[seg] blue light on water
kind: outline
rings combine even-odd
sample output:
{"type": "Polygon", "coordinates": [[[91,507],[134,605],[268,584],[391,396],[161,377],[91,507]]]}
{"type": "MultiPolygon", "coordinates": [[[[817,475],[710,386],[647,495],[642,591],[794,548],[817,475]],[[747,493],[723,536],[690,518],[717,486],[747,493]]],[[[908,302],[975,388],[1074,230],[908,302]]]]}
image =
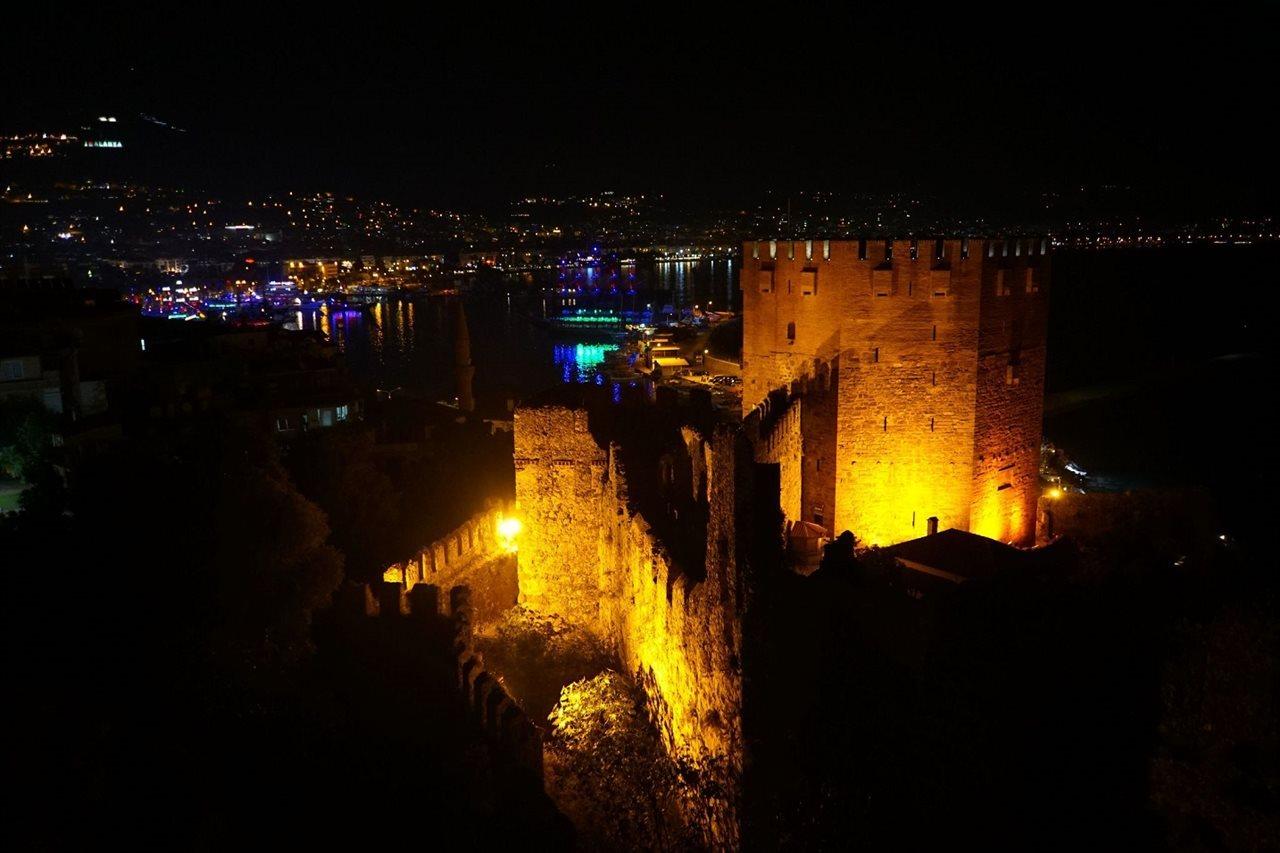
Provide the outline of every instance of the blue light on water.
{"type": "Polygon", "coordinates": [[[611,389],[611,395],[614,402],[621,402],[621,391],[617,383],[608,382],[606,376],[599,369],[608,354],[618,349],[615,345],[601,344],[575,343],[577,344],[558,344],[553,347],[553,362],[562,368],[562,382],[566,384],[594,384],[601,387],[609,385],[611,389]]]}
{"type": "Polygon", "coordinates": [[[554,346],[553,353],[554,364],[574,367],[579,371],[589,370],[595,368],[603,362],[607,354],[615,350],[616,346],[601,344],[558,344],[554,346]]]}

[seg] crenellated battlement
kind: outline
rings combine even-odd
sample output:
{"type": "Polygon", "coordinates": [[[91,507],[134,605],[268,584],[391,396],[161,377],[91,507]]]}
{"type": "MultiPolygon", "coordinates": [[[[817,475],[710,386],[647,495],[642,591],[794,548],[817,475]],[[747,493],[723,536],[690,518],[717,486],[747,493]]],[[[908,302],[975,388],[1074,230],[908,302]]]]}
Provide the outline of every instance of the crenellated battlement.
{"type": "Polygon", "coordinates": [[[790,239],[766,238],[749,241],[744,244],[744,259],[769,262],[802,262],[811,266],[826,263],[856,263],[874,266],[905,263],[924,264],[929,268],[944,268],[949,264],[977,258],[998,258],[1012,262],[1036,263],[1035,258],[1047,256],[1051,249],[1048,239],[1042,236],[952,237],[938,236],[891,238],[881,235],[850,239],[790,239]]]}
{"type": "Polygon", "coordinates": [[[527,771],[541,785],[543,781],[543,750],[540,732],[498,679],[486,670],[482,653],[475,647],[473,626],[481,617],[468,586],[441,587],[429,582],[418,582],[409,589],[397,581],[385,581],[377,585],[351,585],[343,589],[335,603],[336,608],[345,618],[374,619],[412,628],[419,632],[424,643],[438,642],[440,621],[446,622],[450,633],[449,651],[453,658],[457,689],[460,701],[483,732],[494,760],[527,771]]]}
{"type": "Polygon", "coordinates": [[[483,618],[492,619],[516,602],[516,576],[515,559],[498,533],[499,522],[509,513],[499,502],[493,503],[446,534],[420,549],[417,554],[402,562],[391,565],[383,573],[384,583],[401,585],[406,593],[412,592],[418,585],[427,584],[440,589],[448,589],[468,584],[483,618]]]}

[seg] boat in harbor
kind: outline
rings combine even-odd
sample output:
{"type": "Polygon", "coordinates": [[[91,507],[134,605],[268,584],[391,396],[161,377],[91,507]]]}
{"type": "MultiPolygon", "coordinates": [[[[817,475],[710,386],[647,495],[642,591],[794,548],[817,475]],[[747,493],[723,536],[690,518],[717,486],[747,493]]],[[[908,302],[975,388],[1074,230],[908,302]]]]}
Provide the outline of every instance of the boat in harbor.
{"type": "Polygon", "coordinates": [[[617,338],[623,336],[626,331],[626,319],[619,313],[609,309],[589,308],[565,309],[561,314],[543,318],[533,318],[532,323],[546,329],[554,335],[562,335],[578,337],[594,337],[617,338]]]}

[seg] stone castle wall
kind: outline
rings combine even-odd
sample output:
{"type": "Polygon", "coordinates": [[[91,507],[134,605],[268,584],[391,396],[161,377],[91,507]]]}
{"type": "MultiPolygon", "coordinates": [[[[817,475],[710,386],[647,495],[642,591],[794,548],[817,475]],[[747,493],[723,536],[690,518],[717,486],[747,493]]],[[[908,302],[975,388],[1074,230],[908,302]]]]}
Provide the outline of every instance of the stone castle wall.
{"type": "Polygon", "coordinates": [[[541,783],[543,776],[543,750],[540,732],[498,679],[486,670],[482,653],[475,648],[473,629],[479,614],[473,603],[472,590],[465,586],[456,586],[449,592],[450,609],[454,634],[452,649],[456,666],[457,685],[465,703],[500,756],[511,760],[535,773],[541,783]]]}
{"type": "Polygon", "coordinates": [[[804,400],[801,396],[776,394],[764,399],[747,418],[749,432],[754,433],[755,461],[779,465],[780,507],[788,522],[802,518],[803,490],[803,446],[802,425],[804,400]]]}
{"type": "Polygon", "coordinates": [[[968,529],[973,441],[980,267],[972,255],[961,261],[958,241],[951,269],[935,269],[933,262],[910,261],[910,242],[899,241],[893,245],[893,264],[885,270],[885,244],[868,245],[868,260],[854,263],[845,271],[837,463],[837,525],[851,530],[866,544],[887,544],[926,535],[929,517],[939,518],[939,529],[968,529]]]}
{"type": "Polygon", "coordinates": [[[705,566],[680,567],[632,501],[617,445],[600,448],[587,425],[585,412],[559,405],[517,409],[515,422],[517,508],[526,522],[519,555],[520,600],[525,606],[561,616],[605,638],[616,649],[622,666],[644,686],[651,713],[670,755],[714,779],[724,793],[698,802],[699,822],[718,844],[736,836],[735,793],[741,769],[741,592],[736,574],[741,542],[734,523],[742,496],[738,461],[744,449],[733,432],[707,439],[691,429],[682,431],[692,469],[687,482],[699,492],[709,514],[705,566]]]}
{"type": "Polygon", "coordinates": [[[821,363],[815,367],[815,375],[794,380],[789,387],[776,390],[746,415],[747,432],[751,437],[755,461],[778,465],[780,481],[780,507],[787,522],[802,520],[830,527],[835,508],[837,443],[838,357],[834,364],[821,363]]]}
{"type": "Polygon", "coordinates": [[[849,528],[864,544],[888,544],[925,535],[929,518],[937,517],[939,529],[955,527],[1025,544],[1032,536],[1043,382],[1048,260],[1041,241],[924,240],[874,241],[795,241],[747,242],[742,279],[744,315],[744,405],[749,409],[779,387],[833,388],[833,396],[804,401],[801,517],[811,521],[820,516],[833,533],[849,528]]]}
{"type": "Polygon", "coordinates": [[[830,528],[833,524],[836,507],[836,488],[838,469],[838,428],[840,359],[838,355],[833,364],[820,366],[816,377],[803,389],[802,428],[802,519],[830,528]]]}
{"type": "Polygon", "coordinates": [[[507,553],[497,533],[497,526],[505,511],[495,504],[476,514],[453,530],[423,548],[409,560],[389,566],[383,573],[384,582],[401,584],[406,592],[413,590],[416,585],[427,584],[446,590],[463,585],[468,587],[469,602],[481,621],[488,621],[516,603],[517,595],[516,561],[514,555],[507,553]]]}
{"type": "Polygon", "coordinates": [[[455,683],[461,702],[485,734],[490,754],[494,760],[526,771],[541,784],[543,773],[543,748],[540,732],[499,681],[486,670],[483,655],[474,645],[473,626],[479,617],[470,588],[464,585],[443,588],[432,583],[419,582],[407,590],[401,581],[385,581],[379,585],[345,585],[335,599],[335,609],[347,620],[371,618],[416,631],[424,644],[438,643],[438,624],[446,619],[450,634],[449,652],[453,657],[455,683]]]}
{"type": "Polygon", "coordinates": [[[517,509],[525,525],[519,553],[519,602],[532,609],[560,616],[599,634],[605,630],[600,607],[603,596],[612,590],[611,567],[602,564],[596,538],[602,522],[602,497],[609,465],[607,452],[597,444],[589,429],[588,416],[585,410],[561,407],[516,410],[514,429],[517,509]]]}
{"type": "Polygon", "coordinates": [[[1027,544],[1035,537],[1046,359],[1049,258],[1022,253],[1021,259],[1003,258],[983,270],[974,445],[974,475],[970,530],[995,539],[1027,544]]]}

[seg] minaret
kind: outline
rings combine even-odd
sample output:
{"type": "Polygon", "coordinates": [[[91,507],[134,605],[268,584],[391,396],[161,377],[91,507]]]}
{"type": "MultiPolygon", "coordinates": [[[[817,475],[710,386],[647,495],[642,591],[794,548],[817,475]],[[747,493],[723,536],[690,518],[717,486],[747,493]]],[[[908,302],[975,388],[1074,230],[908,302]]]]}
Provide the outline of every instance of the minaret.
{"type": "Polygon", "coordinates": [[[455,319],[455,372],[459,409],[464,412],[473,412],[475,407],[472,385],[475,369],[472,364],[469,332],[464,305],[459,299],[455,319]]]}

